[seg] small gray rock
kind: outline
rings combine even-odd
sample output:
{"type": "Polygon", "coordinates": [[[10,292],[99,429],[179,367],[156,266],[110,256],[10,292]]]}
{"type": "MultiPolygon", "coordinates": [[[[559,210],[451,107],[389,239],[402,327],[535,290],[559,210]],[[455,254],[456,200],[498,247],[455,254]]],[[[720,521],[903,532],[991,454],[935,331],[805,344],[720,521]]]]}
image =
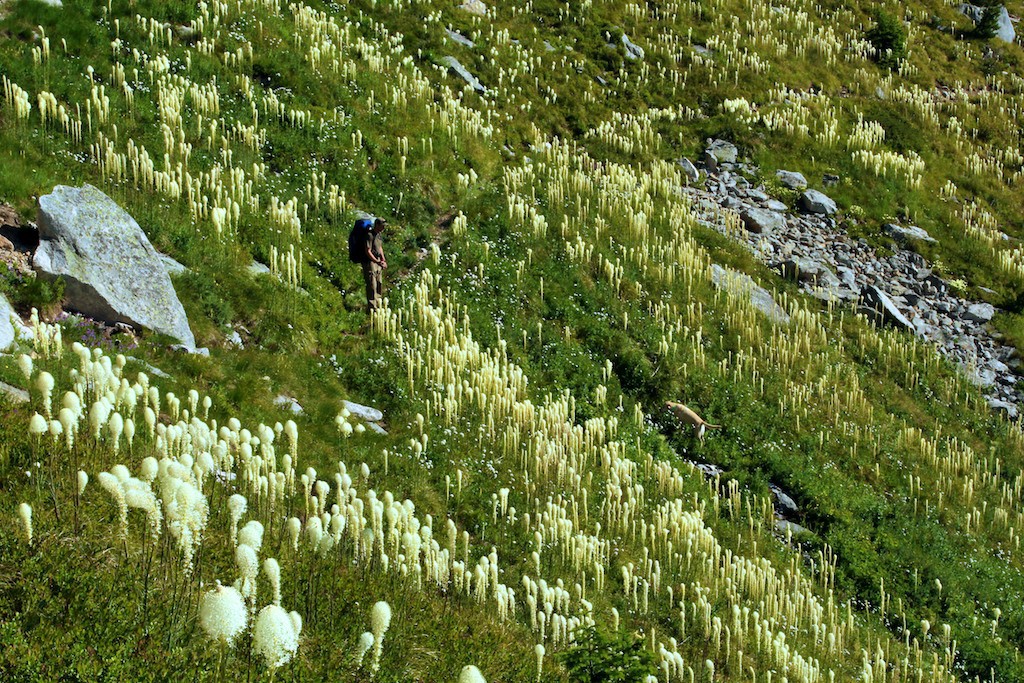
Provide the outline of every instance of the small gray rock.
{"type": "MultiPolygon", "coordinates": [[[[13,345],[18,337],[18,331],[15,326],[15,320],[17,317],[12,307],[4,295],[0,294],[0,350],[7,350],[13,345]]],[[[21,327],[20,318],[17,325],[21,327]]]]}
{"type": "Polygon", "coordinates": [[[775,519],[775,530],[784,535],[788,532],[795,536],[802,533],[811,533],[807,528],[793,522],[781,519],[775,519]]]}
{"type": "Polygon", "coordinates": [[[776,177],[783,186],[793,190],[802,190],[807,188],[808,184],[806,179],[801,173],[783,170],[777,170],[776,177]]]}
{"type": "Polygon", "coordinates": [[[459,44],[470,48],[474,48],[475,44],[473,41],[459,33],[450,29],[445,29],[446,34],[449,39],[459,44]]]}
{"type": "Polygon", "coordinates": [[[254,276],[267,275],[271,272],[268,266],[257,261],[253,260],[247,268],[248,272],[254,276]]]}
{"type": "Polygon", "coordinates": [[[442,64],[448,67],[449,71],[455,74],[461,78],[471,87],[477,92],[482,94],[486,92],[486,89],[475,76],[468,71],[455,57],[449,55],[442,58],[442,64]]]}
{"type": "Polygon", "coordinates": [[[785,218],[782,214],[766,209],[756,208],[752,207],[745,210],[741,213],[741,219],[746,229],[751,232],[758,234],[776,231],[783,229],[786,225],[785,218]]]}
{"type": "Polygon", "coordinates": [[[692,162],[688,158],[683,158],[678,162],[683,171],[684,174],[690,183],[697,183],[700,178],[700,172],[692,162]]]}
{"type": "Polygon", "coordinates": [[[355,416],[366,422],[378,422],[383,419],[383,413],[378,409],[353,402],[344,399],[342,402],[344,408],[348,410],[350,414],[355,416]]]}
{"type": "Polygon", "coordinates": [[[861,300],[868,312],[878,322],[895,325],[912,331],[915,329],[913,325],[899,310],[887,295],[879,288],[873,285],[869,285],[864,287],[861,293],[861,300]]]}
{"type": "Polygon", "coordinates": [[[962,316],[964,319],[979,323],[989,322],[993,317],[995,313],[995,308],[990,304],[981,302],[969,305],[962,316]]]}
{"type": "Polygon", "coordinates": [[[162,263],[167,274],[171,276],[177,276],[187,272],[187,268],[182,264],[171,257],[162,253],[158,253],[158,257],[162,263]]]}
{"type": "Polygon", "coordinates": [[[288,410],[295,415],[300,415],[304,412],[302,407],[294,398],[283,395],[279,395],[273,401],[274,405],[288,410]]]}
{"type": "Polygon", "coordinates": [[[780,212],[784,212],[788,210],[788,206],[784,203],[776,199],[770,199],[765,202],[765,208],[773,211],[780,212]]]}
{"type": "Polygon", "coordinates": [[[988,404],[991,409],[995,411],[1004,413],[1010,420],[1016,420],[1019,414],[1019,410],[1017,406],[1010,402],[993,398],[988,400],[988,404]]]}
{"type": "Polygon", "coordinates": [[[377,434],[382,435],[387,435],[388,433],[385,429],[375,422],[367,422],[366,424],[367,428],[377,434]]]}
{"type": "Polygon", "coordinates": [[[806,211],[810,213],[829,216],[834,215],[838,210],[836,203],[825,194],[817,190],[809,189],[802,194],[800,199],[802,208],[806,211]]]}
{"type": "Polygon", "coordinates": [[[26,403],[30,402],[30,396],[28,391],[1,381],[0,382],[0,394],[4,395],[14,403],[26,403]]]}
{"type": "Polygon", "coordinates": [[[768,291],[758,286],[750,277],[745,274],[729,270],[717,264],[712,264],[712,284],[719,289],[724,289],[734,296],[747,296],[753,305],[775,323],[787,325],[790,321],[790,317],[786,311],[778,305],[768,291]]]}
{"type": "Polygon", "coordinates": [[[889,222],[882,227],[883,232],[903,244],[915,241],[922,241],[932,243],[938,242],[933,238],[923,229],[917,226],[903,227],[889,222]]]}
{"type": "Polygon", "coordinates": [[[769,484],[769,487],[776,500],[777,506],[784,515],[795,515],[800,511],[795,501],[778,486],[774,484],[769,484]]]}
{"type": "Polygon", "coordinates": [[[713,157],[718,162],[735,163],[737,158],[738,152],[736,146],[729,142],[717,139],[711,142],[707,147],[705,151],[713,157]]]}
{"type": "Polygon", "coordinates": [[[642,48],[631,41],[626,34],[623,34],[621,39],[626,51],[626,57],[635,60],[644,60],[645,52],[642,48]]]}

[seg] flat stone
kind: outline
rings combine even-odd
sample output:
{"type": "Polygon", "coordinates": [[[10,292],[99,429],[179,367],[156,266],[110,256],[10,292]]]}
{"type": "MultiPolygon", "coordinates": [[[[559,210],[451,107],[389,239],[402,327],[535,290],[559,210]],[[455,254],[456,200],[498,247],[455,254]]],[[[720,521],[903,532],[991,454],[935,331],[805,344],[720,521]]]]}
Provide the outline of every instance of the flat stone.
{"type": "Polygon", "coordinates": [[[271,272],[268,266],[257,261],[253,260],[247,268],[249,273],[256,276],[263,275],[267,275],[271,272]]]}
{"type": "Polygon", "coordinates": [[[990,304],[981,302],[979,303],[970,304],[962,316],[964,319],[980,323],[989,322],[993,317],[995,313],[995,308],[990,304]]]}
{"type": "Polygon", "coordinates": [[[717,139],[710,142],[706,148],[705,152],[711,156],[718,162],[735,163],[738,155],[738,151],[735,145],[724,140],[717,139]]]}
{"type": "Polygon", "coordinates": [[[187,268],[182,264],[171,257],[162,253],[158,253],[158,257],[162,263],[166,272],[171,276],[177,276],[187,272],[187,268]]]}
{"type": "Polygon", "coordinates": [[[801,207],[806,211],[815,214],[830,216],[837,212],[838,208],[835,202],[825,194],[817,190],[809,189],[802,194],[800,199],[801,207]]]}
{"type": "Polygon", "coordinates": [[[932,243],[938,242],[933,238],[923,229],[916,226],[903,227],[889,222],[882,227],[883,232],[903,244],[916,241],[922,241],[932,243]]]}
{"type": "Polygon", "coordinates": [[[346,400],[342,400],[343,408],[347,409],[349,413],[361,419],[366,422],[378,422],[383,419],[383,413],[378,409],[346,400]]]}
{"type": "Polygon", "coordinates": [[[474,76],[453,56],[449,55],[442,58],[442,64],[448,67],[449,71],[458,76],[477,92],[482,94],[486,92],[486,89],[475,76],[474,76]]]}
{"type": "Polygon", "coordinates": [[[802,533],[810,533],[810,531],[805,527],[790,521],[781,519],[775,519],[775,528],[777,532],[784,535],[788,532],[795,536],[802,533]]]}
{"type": "Polygon", "coordinates": [[[13,346],[19,335],[15,325],[16,320],[19,328],[22,327],[20,320],[15,313],[12,307],[4,295],[0,293],[0,351],[6,350],[13,346]]]}
{"type": "Polygon", "coordinates": [[[683,171],[684,174],[689,181],[696,184],[700,178],[700,172],[692,162],[688,158],[683,158],[678,162],[683,171]]]}
{"type": "Polygon", "coordinates": [[[1010,420],[1016,420],[1019,414],[1019,410],[1017,406],[1007,401],[999,399],[992,398],[988,400],[988,404],[991,409],[995,411],[1004,413],[1010,420]]]}
{"type": "Polygon", "coordinates": [[[915,329],[913,325],[899,310],[887,295],[875,285],[866,285],[861,292],[861,300],[866,308],[878,322],[894,325],[913,331],[915,329]]]}
{"type": "Polygon", "coordinates": [[[808,184],[807,180],[801,173],[783,170],[776,170],[776,177],[783,186],[793,190],[802,190],[807,188],[808,184]]]}
{"type": "Polygon", "coordinates": [[[626,57],[635,60],[644,60],[645,52],[642,48],[631,41],[626,34],[623,34],[621,39],[626,51],[626,57]]]}
{"type": "Polygon", "coordinates": [[[778,486],[774,484],[769,484],[769,487],[776,501],[777,505],[786,515],[791,515],[799,513],[799,508],[795,501],[778,486]]]}
{"type": "Polygon", "coordinates": [[[375,433],[381,435],[387,435],[388,433],[385,429],[375,422],[367,422],[366,424],[368,428],[375,433]]]}
{"type": "Polygon", "coordinates": [[[273,401],[274,405],[288,410],[295,415],[300,415],[304,413],[302,406],[294,398],[283,395],[279,395],[273,401]]]}
{"type": "Polygon", "coordinates": [[[33,267],[43,276],[55,279],[62,276],[66,284],[67,307],[109,324],[122,323],[167,335],[194,349],[195,341],[184,310],[166,270],[142,229],[130,215],[99,189],[87,184],[80,188],[59,185],[38,200],[38,222],[40,242],[33,259],[33,267]]]}
{"type": "Polygon", "coordinates": [[[717,264],[712,264],[712,283],[716,288],[725,290],[734,296],[747,296],[754,307],[763,313],[772,321],[779,324],[787,324],[791,321],[787,311],[777,304],[769,292],[755,283],[748,275],[727,269],[717,264]]]}
{"type": "Polygon", "coordinates": [[[765,209],[751,207],[744,210],[741,214],[741,219],[746,229],[751,232],[758,234],[776,231],[783,229],[786,225],[785,217],[780,213],[765,209]]]}
{"type": "Polygon", "coordinates": [[[1,381],[0,382],[0,394],[2,394],[15,403],[26,403],[30,402],[30,396],[28,391],[1,381]]]}
{"type": "Polygon", "coordinates": [[[475,48],[475,43],[470,39],[457,32],[450,29],[445,29],[445,33],[450,40],[464,46],[471,48],[475,48]]]}
{"type": "Polygon", "coordinates": [[[783,212],[787,211],[789,207],[783,202],[776,199],[770,199],[765,202],[765,208],[774,211],[779,212],[783,212]]]}

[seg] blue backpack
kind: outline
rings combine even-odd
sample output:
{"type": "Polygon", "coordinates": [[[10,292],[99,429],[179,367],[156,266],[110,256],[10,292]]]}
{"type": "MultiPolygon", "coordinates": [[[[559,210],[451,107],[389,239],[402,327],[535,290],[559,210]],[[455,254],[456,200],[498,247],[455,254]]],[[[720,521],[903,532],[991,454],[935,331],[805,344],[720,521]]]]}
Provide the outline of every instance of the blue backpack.
{"type": "Polygon", "coordinates": [[[366,236],[372,229],[374,222],[373,217],[357,218],[348,237],[349,260],[354,263],[362,263],[366,262],[366,236]]]}

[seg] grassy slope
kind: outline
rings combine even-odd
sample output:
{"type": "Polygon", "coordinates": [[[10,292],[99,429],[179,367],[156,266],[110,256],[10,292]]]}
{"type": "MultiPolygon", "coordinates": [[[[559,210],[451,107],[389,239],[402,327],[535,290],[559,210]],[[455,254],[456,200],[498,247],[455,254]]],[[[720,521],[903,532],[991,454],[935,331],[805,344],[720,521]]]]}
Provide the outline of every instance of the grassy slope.
{"type": "MultiPolygon", "coordinates": [[[[290,243],[264,215],[268,195],[303,197],[314,168],[343,190],[355,207],[394,214],[393,266],[409,275],[391,291],[395,304],[411,294],[419,248],[428,246],[435,218],[454,205],[468,217],[467,235],[444,239],[441,260],[430,264],[465,311],[474,339],[489,349],[506,340],[508,357],[529,377],[533,403],[570,390],[577,422],[613,415],[622,396],[622,443],[642,445],[629,458],[675,458],[674,451],[721,464],[750,496],[766,496],[769,480],[793,492],[813,533],[801,546],[809,561],[830,547],[838,556],[835,594],[857,608],[855,636],[842,653],[824,653],[805,629],[791,634],[796,648],[821,658],[842,679],[860,674],[860,649],[880,644],[895,667],[904,633],[940,654],[947,644],[938,625],[948,622],[958,643],[957,671],[1014,681],[1021,638],[1019,555],[1007,528],[1021,526],[1015,498],[1000,489],[1021,474],[1020,433],[988,417],[977,397],[923,350],[899,354],[861,321],[824,315],[789,332],[774,330],[712,290],[701,265],[672,282],[629,254],[653,252],[652,244],[676,238],[678,201],[656,183],[630,189],[612,167],[554,160],[527,145],[548,134],[581,138],[593,159],[624,163],[640,179],[666,177],[657,161],[696,151],[705,135],[727,134],[764,166],[838,172],[851,179],[836,198],[866,208],[866,231],[900,206],[942,240],[938,257],[973,284],[997,287],[1003,302],[1015,300],[1018,284],[980,268],[986,249],[963,250],[947,206],[932,199],[948,177],[999,212],[1002,229],[1017,234],[1020,218],[1009,187],[956,170],[952,143],[926,128],[911,108],[875,102],[872,83],[883,75],[866,60],[832,67],[810,60],[772,57],[768,75],[741,70],[735,85],[728,67],[691,67],[690,86],[674,95],[657,70],[685,68],[651,46],[643,65],[628,63],[600,37],[618,26],[649,47],[666,25],[637,20],[623,4],[603,3],[566,20],[556,4],[537,3],[532,14],[482,22],[445,7],[442,21],[424,28],[417,18],[427,6],[400,15],[353,2],[344,13],[367,40],[401,33],[405,51],[435,84],[459,85],[429,65],[439,55],[455,53],[490,86],[527,55],[541,62],[487,103],[467,93],[468,110],[489,111],[499,125],[490,137],[446,126],[427,92],[405,107],[388,105],[398,66],[379,74],[361,58],[352,77],[313,72],[293,44],[291,18],[262,11],[228,16],[238,32],[221,31],[216,51],[233,51],[245,35],[256,56],[240,70],[329,123],[324,132],[267,122],[268,143],[257,153],[232,143],[235,165],[267,164],[263,213],[246,214],[227,244],[213,239],[208,221],[193,222],[187,206],[99,177],[94,166],[69,161],[87,151],[3,108],[1,195],[25,211],[56,182],[96,181],[132,211],[157,245],[192,269],[177,282],[200,342],[214,347],[211,359],[183,358],[146,341],[138,354],[174,375],[160,387],[184,396],[190,387],[212,396],[219,421],[235,415],[250,427],[287,418],[270,401],[281,392],[303,403],[301,466],[332,473],[337,459],[370,465],[369,486],[415,500],[418,514],[433,514],[438,538],[446,515],[472,534],[475,558],[495,545],[509,586],[531,570],[532,531],[494,526],[490,510],[496,480],[510,486],[521,512],[561,491],[555,482],[541,481],[532,493],[496,440],[478,438],[481,418],[470,411],[455,429],[445,428],[434,401],[426,457],[415,458],[407,442],[419,433],[413,415],[427,413],[428,385],[408,386],[392,344],[367,334],[357,274],[341,248],[350,217],[310,207],[302,237],[305,294],[244,272],[250,254],[262,260],[290,243]],[[857,110],[883,123],[894,150],[921,152],[929,168],[922,189],[908,194],[899,182],[879,182],[852,164],[842,148],[745,129],[716,108],[728,96],[763,102],[781,72],[793,89],[814,83],[835,96],[845,131],[857,110]],[[644,104],[689,106],[706,116],[656,124],[663,141],[640,152],[583,135],[615,111],[637,113],[644,104]],[[633,403],[651,409],[667,398],[682,399],[728,427],[703,446],[676,432],[662,415],[633,425],[633,403]],[[331,422],[345,395],[385,408],[392,437],[339,440],[331,422]],[[899,435],[904,425],[916,426],[946,454],[953,436],[979,455],[941,466],[899,435]],[[547,219],[547,239],[540,239],[505,209],[511,194],[527,197],[547,219]],[[461,47],[441,45],[440,26],[450,22],[479,41],[478,55],[494,47],[494,64],[461,47]],[[578,236],[595,251],[585,265],[569,257],[562,241],[578,236]],[[246,351],[230,350],[223,342],[227,324],[246,327],[246,351]],[[446,500],[444,479],[460,469],[469,480],[463,494],[446,500]],[[589,183],[558,192],[562,167],[578,170],[589,183]],[[539,45],[544,38],[572,52],[583,73],[539,45]],[[654,350],[678,317],[680,351],[654,350]],[[532,168],[514,193],[503,178],[504,168],[532,168]],[[648,210],[651,230],[641,239],[631,220],[639,206],[648,210]],[[410,138],[407,170],[401,174],[397,137],[410,138]],[[853,68],[865,70],[860,90],[839,98],[839,87],[858,81],[853,68]],[[611,283],[599,255],[625,268],[611,283]],[[963,517],[974,508],[983,520],[965,534],[963,517]],[[659,300],[677,307],[670,316],[649,313],[659,300]],[[607,221],[601,236],[579,210],[607,221]],[[997,638],[990,635],[994,606],[1001,609],[997,638]],[[789,344],[802,349],[784,360],[774,354],[789,344]],[[472,168],[479,179],[466,187],[457,180],[472,168]],[[615,85],[603,91],[592,79],[601,73],[615,85]],[[594,398],[599,384],[609,389],[603,405],[594,398]],[[699,352],[692,349],[695,328],[703,328],[699,352]],[[382,448],[394,453],[383,476],[382,448]],[[518,46],[493,33],[506,27],[518,46]],[[877,614],[883,585],[889,608],[877,614]],[[698,301],[703,315],[685,314],[698,301]],[[907,475],[921,477],[913,493],[907,475]]],[[[7,680],[47,679],[74,669],[82,679],[207,675],[217,662],[194,623],[198,584],[234,576],[222,501],[214,515],[196,580],[185,585],[166,544],[143,612],[142,523],[134,518],[127,555],[111,533],[117,512],[93,483],[80,509],[81,533],[71,528],[70,460],[78,458],[92,475],[117,461],[107,446],[35,447],[23,433],[30,411],[11,408],[3,441],[3,509],[28,499],[36,511],[37,546],[25,548],[13,520],[3,527],[3,669],[7,680]],[[67,613],[80,630],[63,628],[67,613]]],[[[306,551],[291,557],[278,524],[268,534],[286,575],[283,604],[305,616],[304,643],[288,675],[318,678],[333,671],[358,680],[351,650],[373,600],[388,599],[397,615],[384,648],[381,680],[445,680],[471,661],[495,680],[530,680],[535,674],[528,616],[503,625],[469,599],[409,590],[407,582],[344,554],[327,564],[306,551]]],[[[32,67],[31,42],[4,43],[4,74],[33,94],[46,88],[69,104],[86,96],[85,65],[108,77],[113,30],[95,7],[69,2],[60,13],[27,2],[14,5],[5,25],[13,36],[28,39],[36,24],[45,27],[53,52],[46,67],[32,67]]],[[[197,83],[217,74],[224,121],[251,121],[251,112],[233,85],[232,70],[177,41],[157,49],[129,19],[134,13],[182,23],[196,14],[189,5],[113,6],[127,48],[164,52],[197,83]]],[[[980,82],[977,43],[956,42],[919,25],[913,58],[917,82],[980,82]]],[[[759,498],[750,516],[706,515],[724,546],[787,566],[796,555],[772,537],[759,498]]],[[[121,142],[130,137],[155,152],[164,149],[156,106],[138,87],[133,116],[107,80],[121,142]]],[[[615,605],[633,628],[662,639],[674,631],[672,609],[631,610],[619,587],[590,597],[603,627],[615,605]]],[[[797,297],[715,234],[691,225],[688,252],[714,255],[797,297]]],[[[731,661],[691,632],[679,649],[700,675],[707,657],[732,679],[731,661]]],[[[977,117],[983,140],[1017,143],[1008,126],[987,107],[960,114],[977,117]]],[[[624,533],[608,569],[609,585],[618,580],[616,566],[640,558],[640,540],[624,533]]],[[[680,17],[674,31],[693,27],[695,39],[725,34],[721,20],[680,17]]],[[[575,570],[546,551],[542,575],[574,583],[575,570]]],[[[686,490],[712,509],[720,499],[695,474],[686,474],[686,490]]],[[[219,155],[191,131],[194,167],[209,168],[219,155]]],[[[243,642],[230,662],[232,672],[260,672],[243,642]]],[[[604,472],[596,469],[590,514],[598,516],[604,472]]],[[[44,364],[66,390],[69,360],[44,364]]],[[[825,7],[844,21],[866,21],[866,11],[825,7]]],[[[133,466],[156,447],[144,439],[127,461],[133,466]]],[[[681,570],[673,584],[710,579],[681,570]]],[[[777,664],[750,653],[759,672],[777,664]]],[[[565,673],[548,663],[544,675],[558,681],[565,673]]],[[[1019,49],[1000,50],[1011,69],[1019,49]]],[[[705,16],[728,15],[724,3],[705,16]]]]}

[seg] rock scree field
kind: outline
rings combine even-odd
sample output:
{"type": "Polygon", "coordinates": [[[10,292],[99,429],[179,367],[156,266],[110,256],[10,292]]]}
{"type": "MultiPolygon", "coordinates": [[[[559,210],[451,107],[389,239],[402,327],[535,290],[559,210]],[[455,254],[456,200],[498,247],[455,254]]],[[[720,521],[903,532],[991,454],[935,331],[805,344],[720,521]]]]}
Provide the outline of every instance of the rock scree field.
{"type": "Polygon", "coordinates": [[[0,4],[0,557],[0,682],[69,681],[694,682],[885,683],[1024,681],[1024,424],[1024,140],[1024,55],[1016,31],[1022,3],[655,1],[308,0],[3,0],[0,4]],[[385,306],[368,316],[359,265],[349,262],[347,236],[356,216],[386,217],[385,306]]]}

